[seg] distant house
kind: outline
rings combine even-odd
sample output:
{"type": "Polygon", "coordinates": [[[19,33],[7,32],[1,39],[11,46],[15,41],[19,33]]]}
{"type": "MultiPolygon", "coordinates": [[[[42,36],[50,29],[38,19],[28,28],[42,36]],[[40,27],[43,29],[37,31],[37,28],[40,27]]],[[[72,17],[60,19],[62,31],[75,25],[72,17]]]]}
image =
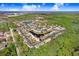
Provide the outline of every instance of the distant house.
{"type": "Polygon", "coordinates": [[[0,32],[0,50],[4,49],[7,45],[5,33],[4,32],[0,32]]]}
{"type": "Polygon", "coordinates": [[[5,41],[6,39],[4,32],[0,32],[0,41],[5,41]]]}
{"type": "Polygon", "coordinates": [[[0,14],[0,18],[2,15],[3,17],[8,15],[3,14],[0,14]]]}
{"type": "Polygon", "coordinates": [[[1,45],[0,43],[0,50],[5,49],[3,48],[7,47],[7,44],[4,42],[3,41],[1,45]]]}
{"type": "Polygon", "coordinates": [[[0,18],[6,18],[8,16],[5,14],[0,14],[0,18]]]}

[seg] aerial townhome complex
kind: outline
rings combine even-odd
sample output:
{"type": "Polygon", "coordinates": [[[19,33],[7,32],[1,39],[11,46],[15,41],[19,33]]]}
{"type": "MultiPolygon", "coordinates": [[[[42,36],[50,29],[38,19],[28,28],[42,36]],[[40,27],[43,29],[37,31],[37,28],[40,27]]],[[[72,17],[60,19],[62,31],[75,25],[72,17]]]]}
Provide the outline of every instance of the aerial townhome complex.
{"type": "Polygon", "coordinates": [[[18,22],[17,24],[18,28],[17,29],[18,33],[24,38],[24,43],[27,44],[30,48],[34,47],[38,48],[39,46],[44,44],[50,41],[52,37],[53,39],[60,35],[64,32],[65,28],[64,28],[60,26],[55,25],[51,26],[50,27],[47,23],[47,20],[26,20],[24,21],[18,22]]]}

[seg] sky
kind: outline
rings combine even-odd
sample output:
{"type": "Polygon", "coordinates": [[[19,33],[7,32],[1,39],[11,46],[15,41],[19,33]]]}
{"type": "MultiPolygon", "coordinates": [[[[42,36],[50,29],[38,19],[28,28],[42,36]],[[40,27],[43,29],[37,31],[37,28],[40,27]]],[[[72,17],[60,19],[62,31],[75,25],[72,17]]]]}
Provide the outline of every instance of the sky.
{"type": "Polygon", "coordinates": [[[0,3],[0,11],[79,11],[79,3],[0,3]]]}

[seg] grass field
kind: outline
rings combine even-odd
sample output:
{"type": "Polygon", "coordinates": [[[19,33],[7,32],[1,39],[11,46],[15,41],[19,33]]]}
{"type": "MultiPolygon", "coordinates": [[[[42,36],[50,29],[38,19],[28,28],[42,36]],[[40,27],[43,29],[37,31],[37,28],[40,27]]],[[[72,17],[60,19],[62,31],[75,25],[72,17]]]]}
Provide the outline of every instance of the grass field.
{"type": "Polygon", "coordinates": [[[53,40],[50,41],[52,42],[48,42],[48,43],[44,45],[39,47],[40,48],[35,49],[37,48],[31,48],[31,49],[26,46],[24,46],[23,42],[22,44],[24,48],[23,47],[24,51],[20,53],[23,53],[20,55],[33,56],[79,56],[79,14],[66,14],[62,13],[64,14],[58,13],[59,14],[55,13],[57,14],[28,14],[20,16],[12,17],[9,18],[9,20],[10,22],[22,20],[35,19],[36,16],[43,16],[47,21],[48,19],[48,24],[50,25],[54,24],[52,25],[57,25],[55,24],[62,26],[66,28],[66,29],[65,33],[53,40]]]}

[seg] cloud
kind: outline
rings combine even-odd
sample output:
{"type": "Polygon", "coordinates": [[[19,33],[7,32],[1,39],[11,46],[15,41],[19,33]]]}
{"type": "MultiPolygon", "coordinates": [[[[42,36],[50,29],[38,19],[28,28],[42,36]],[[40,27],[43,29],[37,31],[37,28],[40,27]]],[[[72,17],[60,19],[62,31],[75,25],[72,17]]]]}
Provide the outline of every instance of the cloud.
{"type": "Polygon", "coordinates": [[[56,3],[56,5],[60,7],[64,6],[64,3],[56,3]]]}
{"type": "MultiPolygon", "coordinates": [[[[0,8],[0,11],[4,11],[2,10],[7,11],[40,11],[41,10],[41,6],[39,5],[33,5],[35,4],[30,5],[25,4],[25,5],[21,7],[23,8],[16,8],[12,7],[14,8],[7,7],[9,8],[4,7],[6,8],[0,8]]],[[[1,5],[4,6],[4,5],[5,4],[1,5]]]]}
{"type": "Polygon", "coordinates": [[[55,5],[48,10],[51,11],[59,11],[60,8],[64,6],[64,3],[55,3],[55,5]]]}
{"type": "MultiPolygon", "coordinates": [[[[1,10],[4,11],[2,10],[7,11],[59,11],[62,6],[63,8],[64,4],[65,3],[55,3],[52,7],[48,8],[50,7],[41,7],[43,5],[44,6],[46,4],[44,3],[41,5],[37,5],[33,4],[31,5],[25,4],[20,8],[11,7],[13,8],[9,7],[11,8],[7,7],[9,8],[5,7],[6,8],[0,8],[0,10],[1,10]]],[[[4,4],[0,5],[4,7],[4,4]]]]}
{"type": "Polygon", "coordinates": [[[18,8],[10,7],[6,7],[6,4],[1,4],[0,7],[0,11],[20,11],[20,9],[18,8]]]}
{"type": "Polygon", "coordinates": [[[59,9],[58,5],[54,5],[50,10],[51,11],[58,11],[59,9]]]}
{"type": "Polygon", "coordinates": [[[45,3],[41,4],[44,5],[45,5],[45,3]]]}
{"type": "Polygon", "coordinates": [[[24,5],[22,8],[23,11],[34,11],[36,8],[36,6],[34,5],[29,6],[31,5],[24,5]]]}
{"type": "Polygon", "coordinates": [[[4,7],[4,3],[3,5],[2,3],[0,7],[4,7]]]}
{"type": "Polygon", "coordinates": [[[36,5],[32,5],[32,8],[37,8],[37,6],[36,5]]]}
{"type": "Polygon", "coordinates": [[[41,9],[40,10],[41,6],[39,5],[25,5],[22,7],[22,11],[40,11],[41,9]]]}
{"type": "Polygon", "coordinates": [[[0,11],[2,11],[5,7],[4,3],[3,5],[2,3],[0,6],[0,11]]]}
{"type": "MultiPolygon", "coordinates": [[[[59,11],[60,8],[64,6],[64,3],[55,3],[51,8],[45,9],[40,6],[42,5],[25,5],[22,7],[22,11],[59,11]]],[[[45,3],[42,4],[45,5],[45,3]]]]}
{"type": "Polygon", "coordinates": [[[39,5],[36,7],[41,8],[41,6],[39,5]]]}

